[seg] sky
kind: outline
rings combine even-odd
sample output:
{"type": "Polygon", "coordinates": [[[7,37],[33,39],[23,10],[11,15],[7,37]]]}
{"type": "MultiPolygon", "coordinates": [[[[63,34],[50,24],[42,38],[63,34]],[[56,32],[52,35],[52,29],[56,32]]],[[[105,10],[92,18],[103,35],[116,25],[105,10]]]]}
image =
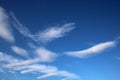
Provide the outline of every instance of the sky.
{"type": "Polygon", "coordinates": [[[0,80],[119,80],[120,78],[120,38],[120,0],[32,0],[26,1],[28,0],[0,0],[0,80]]]}

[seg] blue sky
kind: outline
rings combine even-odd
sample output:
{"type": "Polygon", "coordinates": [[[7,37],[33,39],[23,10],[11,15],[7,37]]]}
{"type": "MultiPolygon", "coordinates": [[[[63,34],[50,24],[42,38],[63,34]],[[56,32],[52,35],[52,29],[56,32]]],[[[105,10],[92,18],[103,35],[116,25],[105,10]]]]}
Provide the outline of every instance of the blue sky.
{"type": "Polygon", "coordinates": [[[119,68],[120,66],[120,35],[120,9],[119,0],[91,0],[93,1],[87,0],[71,0],[67,1],[63,0],[31,0],[27,1],[23,0],[0,0],[0,80],[58,80],[116,80],[120,79],[120,72],[119,68]]]}

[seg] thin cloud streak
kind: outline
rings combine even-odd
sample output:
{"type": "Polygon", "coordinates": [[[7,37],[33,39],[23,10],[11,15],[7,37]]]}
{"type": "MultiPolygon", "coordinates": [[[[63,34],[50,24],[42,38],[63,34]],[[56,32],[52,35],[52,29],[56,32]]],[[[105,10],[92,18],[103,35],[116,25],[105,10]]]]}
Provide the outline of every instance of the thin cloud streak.
{"type": "Polygon", "coordinates": [[[34,52],[35,54],[36,52],[36,54],[35,58],[31,59],[28,59],[20,62],[8,64],[5,66],[9,67],[13,67],[20,66],[28,65],[40,62],[52,62],[59,56],[57,54],[42,47],[38,47],[34,52]]]}
{"type": "Polygon", "coordinates": [[[21,24],[20,22],[15,16],[12,12],[11,14],[13,21],[14,27],[24,36],[30,38],[34,41],[38,43],[46,43],[54,40],[55,39],[65,36],[68,32],[72,31],[75,27],[75,23],[67,23],[61,26],[52,27],[39,32],[37,32],[34,34],[32,34],[28,28],[23,25],[22,26],[22,22],[21,24]]]}
{"type": "MultiPolygon", "coordinates": [[[[67,71],[58,70],[57,67],[53,66],[48,66],[40,64],[34,64],[32,65],[28,65],[23,67],[22,65],[21,68],[22,66],[21,71],[20,69],[21,73],[21,74],[25,74],[37,72],[35,73],[42,73],[45,74],[36,78],[38,79],[44,79],[49,77],[58,76],[64,77],[70,79],[79,79],[79,76],[75,75],[77,74],[71,73],[67,71]]],[[[16,68],[15,66],[13,69],[16,68]]]]}
{"type": "Polygon", "coordinates": [[[36,34],[36,38],[39,38],[37,39],[43,42],[48,42],[61,37],[65,36],[66,34],[67,33],[71,31],[75,28],[74,25],[76,24],[72,23],[67,23],[65,24],[60,27],[58,26],[59,27],[55,27],[49,28],[43,31],[36,34]]]}
{"type": "Polygon", "coordinates": [[[14,42],[15,40],[11,30],[9,21],[9,17],[6,12],[1,6],[0,8],[0,37],[10,42],[14,42]]]}
{"type": "Polygon", "coordinates": [[[21,61],[21,60],[18,59],[6,54],[2,52],[0,52],[0,62],[5,62],[9,64],[21,61]]]}
{"type": "Polygon", "coordinates": [[[47,73],[44,75],[37,77],[37,79],[44,79],[50,77],[56,76],[60,76],[65,77],[62,79],[75,79],[73,80],[78,79],[80,78],[75,74],[65,71],[57,71],[53,73],[47,73]]]}
{"type": "Polygon", "coordinates": [[[39,60],[37,59],[30,59],[22,61],[9,64],[5,65],[5,66],[9,68],[10,67],[11,68],[12,67],[16,67],[28,65],[33,64],[39,62],[39,60]]]}
{"type": "MultiPolygon", "coordinates": [[[[77,79],[78,77],[76,74],[68,72],[69,71],[58,70],[58,68],[54,66],[50,66],[39,64],[38,63],[39,61],[40,63],[39,58],[32,59],[26,60],[22,60],[16,59],[13,57],[9,56],[5,57],[7,58],[3,57],[3,53],[1,52],[0,51],[0,56],[4,58],[0,58],[1,60],[0,61],[5,61],[9,63],[3,65],[3,68],[12,70],[13,72],[16,71],[20,71],[21,74],[37,73],[42,73],[45,75],[37,77],[37,79],[44,79],[50,77],[57,76],[55,77],[60,76],[66,78],[73,79],[77,79]]],[[[39,53],[39,49],[40,51],[40,53],[45,52],[48,50],[42,48],[40,49],[38,47],[38,51],[39,53]],[[42,49],[44,50],[42,51],[41,52],[42,49]]],[[[52,53],[48,51],[49,52],[46,52],[50,54],[52,53]]],[[[52,60],[48,58],[47,60],[52,60]]],[[[50,56],[52,55],[48,55],[48,57],[50,56]]],[[[42,62],[44,60],[43,58],[42,62]]]]}
{"type": "Polygon", "coordinates": [[[73,51],[65,52],[65,54],[70,56],[82,58],[92,55],[97,54],[109,48],[111,48],[117,44],[117,41],[110,41],[106,42],[100,43],[94,46],[84,50],[78,51],[73,51]]]}
{"type": "Polygon", "coordinates": [[[58,73],[47,73],[47,74],[37,77],[37,79],[41,79],[39,80],[46,78],[53,76],[57,76],[61,74],[58,73]]]}
{"type": "Polygon", "coordinates": [[[14,52],[19,55],[26,57],[29,57],[29,55],[27,51],[27,50],[24,49],[17,46],[13,46],[11,47],[13,51],[14,52]]]}
{"type": "Polygon", "coordinates": [[[4,71],[2,72],[4,73],[5,72],[7,67],[6,68],[6,64],[10,64],[22,61],[22,59],[18,59],[13,57],[13,56],[8,55],[2,52],[0,52],[0,65],[1,63],[0,68],[0,72],[4,71]]]}
{"type": "Polygon", "coordinates": [[[45,74],[36,78],[39,79],[44,79],[50,77],[57,76],[55,77],[59,76],[69,79],[75,79],[73,80],[78,79],[79,79],[79,76],[73,73],[66,71],[60,70],[59,71],[57,67],[53,66],[49,66],[41,64],[36,64],[38,63],[30,65],[26,65],[12,66],[13,67],[9,66],[5,68],[9,68],[13,70],[14,71],[20,71],[21,74],[37,73],[41,73],[45,74]]]}

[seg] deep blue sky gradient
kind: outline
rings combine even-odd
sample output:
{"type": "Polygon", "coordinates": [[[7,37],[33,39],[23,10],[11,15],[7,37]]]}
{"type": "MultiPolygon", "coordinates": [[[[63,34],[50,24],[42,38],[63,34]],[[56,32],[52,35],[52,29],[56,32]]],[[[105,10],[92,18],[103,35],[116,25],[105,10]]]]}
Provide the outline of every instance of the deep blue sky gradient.
{"type": "MultiPolygon", "coordinates": [[[[9,11],[12,11],[21,22],[23,24],[33,33],[40,31],[52,26],[59,25],[70,22],[74,22],[76,27],[76,28],[64,37],[55,40],[50,43],[44,45],[46,48],[59,54],[66,51],[73,51],[82,50],[90,47],[94,45],[102,42],[109,41],[113,40],[119,36],[120,36],[120,1],[118,0],[0,0],[0,5],[9,11]]],[[[81,78],[81,80],[119,80],[120,78],[120,60],[115,59],[120,56],[120,42],[117,46],[109,50],[102,53],[88,58],[82,59],[72,57],[68,56],[59,57],[55,62],[51,63],[46,63],[44,64],[57,66],[60,70],[67,70],[74,73],[78,74],[81,78]]],[[[18,32],[15,32],[14,33],[16,37],[16,44],[24,48],[27,48],[26,43],[27,42],[32,40],[26,39],[25,41],[25,37],[21,36],[18,32]]],[[[35,75],[28,74],[26,75],[22,75],[18,73],[9,80],[36,80],[35,75]]],[[[5,52],[10,52],[11,55],[18,56],[18,58],[24,58],[13,53],[9,49],[8,45],[12,45],[9,43],[5,43],[7,42],[2,39],[0,39],[0,51],[5,52]]],[[[52,77],[54,78],[49,78],[45,80],[57,80],[57,78],[52,77]]],[[[5,77],[6,74],[4,74],[0,73],[0,77],[5,77]]],[[[17,30],[13,28],[14,30],[15,31],[17,30]]],[[[38,45],[37,43],[34,44],[38,45]]]]}

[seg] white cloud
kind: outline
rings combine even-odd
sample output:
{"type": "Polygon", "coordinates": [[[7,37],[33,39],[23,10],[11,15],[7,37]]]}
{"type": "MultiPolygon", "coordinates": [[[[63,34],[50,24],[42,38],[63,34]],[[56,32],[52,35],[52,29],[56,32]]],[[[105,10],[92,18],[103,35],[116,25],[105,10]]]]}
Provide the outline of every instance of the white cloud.
{"type": "Polygon", "coordinates": [[[26,70],[21,71],[22,75],[23,74],[34,72],[37,72],[48,73],[57,71],[57,68],[53,66],[49,66],[38,64],[40,65],[36,64],[33,64],[35,65],[30,65],[26,66],[26,70]]]}
{"type": "Polygon", "coordinates": [[[78,57],[83,58],[88,56],[91,55],[99,53],[103,51],[116,45],[117,42],[115,41],[110,41],[102,43],[101,43],[87,49],[79,51],[72,51],[66,52],[64,53],[70,56],[78,57]]]}
{"type": "Polygon", "coordinates": [[[79,78],[78,77],[76,74],[65,71],[58,70],[57,67],[53,66],[49,66],[45,65],[37,64],[37,62],[45,61],[46,62],[47,60],[47,63],[49,59],[49,61],[53,61],[57,55],[54,53],[44,48],[38,48],[37,50],[36,48],[36,53],[38,53],[38,58],[26,60],[22,61],[24,60],[20,60],[13,57],[5,54],[1,52],[0,53],[0,62],[3,61],[7,62],[7,64],[4,64],[2,69],[7,68],[13,72],[14,70],[14,72],[16,71],[20,71],[21,74],[34,73],[42,73],[45,75],[37,77],[37,79],[44,79],[50,77],[56,76],[57,78],[57,76],[64,77],[64,79],[62,80],[67,79],[72,79],[70,80],[75,79],[79,78]],[[46,54],[44,55],[48,57],[44,57],[43,58],[43,54],[46,54]]]}
{"type": "Polygon", "coordinates": [[[14,42],[15,40],[14,41],[14,36],[13,36],[10,28],[10,24],[8,20],[8,16],[5,10],[1,7],[0,8],[0,37],[10,42],[14,42]]]}
{"type": "Polygon", "coordinates": [[[14,57],[6,54],[2,52],[0,52],[0,72],[4,73],[5,71],[6,73],[6,68],[8,68],[4,65],[9,64],[10,64],[22,61],[21,59],[14,58],[14,57]]]}
{"type": "Polygon", "coordinates": [[[67,33],[74,29],[76,27],[72,27],[74,26],[74,23],[67,23],[62,26],[60,27],[55,27],[49,28],[43,31],[36,34],[35,39],[37,36],[38,40],[39,40],[43,42],[46,42],[51,41],[58,38],[62,37],[67,33]]]}
{"type": "Polygon", "coordinates": [[[57,54],[48,50],[44,48],[37,48],[35,51],[36,55],[37,54],[35,58],[26,60],[19,62],[8,64],[5,66],[10,67],[15,67],[28,65],[40,62],[51,62],[55,60],[58,56],[57,54]]]}
{"type": "Polygon", "coordinates": [[[6,67],[10,68],[14,67],[12,68],[16,67],[29,65],[35,63],[39,62],[39,60],[37,59],[30,59],[22,61],[21,61],[9,64],[6,65],[6,67]]]}
{"type": "Polygon", "coordinates": [[[13,57],[2,52],[0,52],[0,62],[6,62],[11,64],[12,63],[18,62],[22,60],[19,60],[13,57]]]}
{"type": "MultiPolygon", "coordinates": [[[[50,66],[41,64],[27,64],[29,65],[23,64],[25,65],[13,65],[9,66],[11,65],[7,66],[3,66],[6,68],[10,69],[12,71],[20,71],[21,74],[38,73],[42,73],[45,74],[36,78],[39,79],[44,79],[50,77],[59,76],[65,78],[62,80],[69,79],[74,80],[79,78],[79,76],[73,73],[67,71],[59,70],[58,69],[58,68],[54,66],[50,66]]],[[[11,61],[13,60],[15,59],[11,59],[11,61]]],[[[20,60],[19,61],[20,63],[20,60]]],[[[14,61],[13,62],[14,64],[14,61]]]]}
{"type": "Polygon", "coordinates": [[[11,66],[6,67],[12,69],[16,71],[20,71],[21,74],[37,73],[41,73],[45,74],[36,78],[39,79],[44,79],[50,77],[57,76],[64,77],[64,79],[62,80],[66,79],[69,79],[74,80],[79,78],[79,76],[73,73],[67,72],[69,71],[58,70],[58,68],[54,66],[49,66],[41,64],[31,64],[27,65],[23,65],[11,66]]]}
{"type": "Polygon", "coordinates": [[[28,30],[30,29],[28,29],[20,23],[20,21],[16,18],[14,14],[13,13],[11,14],[14,21],[15,28],[24,36],[30,38],[36,42],[41,43],[41,42],[44,43],[48,42],[61,37],[65,36],[65,34],[71,31],[75,28],[74,25],[76,24],[72,23],[67,23],[63,25],[60,27],[61,26],[57,27],[59,26],[55,27],[52,27],[45,30],[39,32],[35,34],[30,34],[32,33],[28,30]]]}
{"type": "Polygon", "coordinates": [[[46,78],[53,76],[58,76],[60,74],[58,73],[48,73],[39,77],[36,78],[39,79],[41,79],[39,80],[46,78]]]}
{"type": "Polygon", "coordinates": [[[44,48],[38,48],[36,51],[37,55],[41,62],[50,62],[55,60],[57,56],[57,54],[44,48]]]}
{"type": "Polygon", "coordinates": [[[13,46],[11,47],[14,52],[20,55],[27,57],[29,56],[27,50],[24,49],[17,46],[13,46]]]}
{"type": "Polygon", "coordinates": [[[21,71],[21,74],[25,74],[35,72],[35,70],[25,70],[21,71]]]}
{"type": "MultiPolygon", "coordinates": [[[[55,67],[52,68],[56,68],[49,71],[49,72],[45,72],[45,74],[41,76],[37,77],[37,79],[44,79],[49,77],[58,76],[64,77],[68,79],[78,79],[79,77],[75,74],[65,71],[59,70],[55,67]],[[50,72],[50,71],[51,71],[52,72],[50,72]]],[[[49,69],[49,66],[48,67],[49,69]]],[[[45,70],[45,69],[44,68],[44,70],[45,70]]]]}

